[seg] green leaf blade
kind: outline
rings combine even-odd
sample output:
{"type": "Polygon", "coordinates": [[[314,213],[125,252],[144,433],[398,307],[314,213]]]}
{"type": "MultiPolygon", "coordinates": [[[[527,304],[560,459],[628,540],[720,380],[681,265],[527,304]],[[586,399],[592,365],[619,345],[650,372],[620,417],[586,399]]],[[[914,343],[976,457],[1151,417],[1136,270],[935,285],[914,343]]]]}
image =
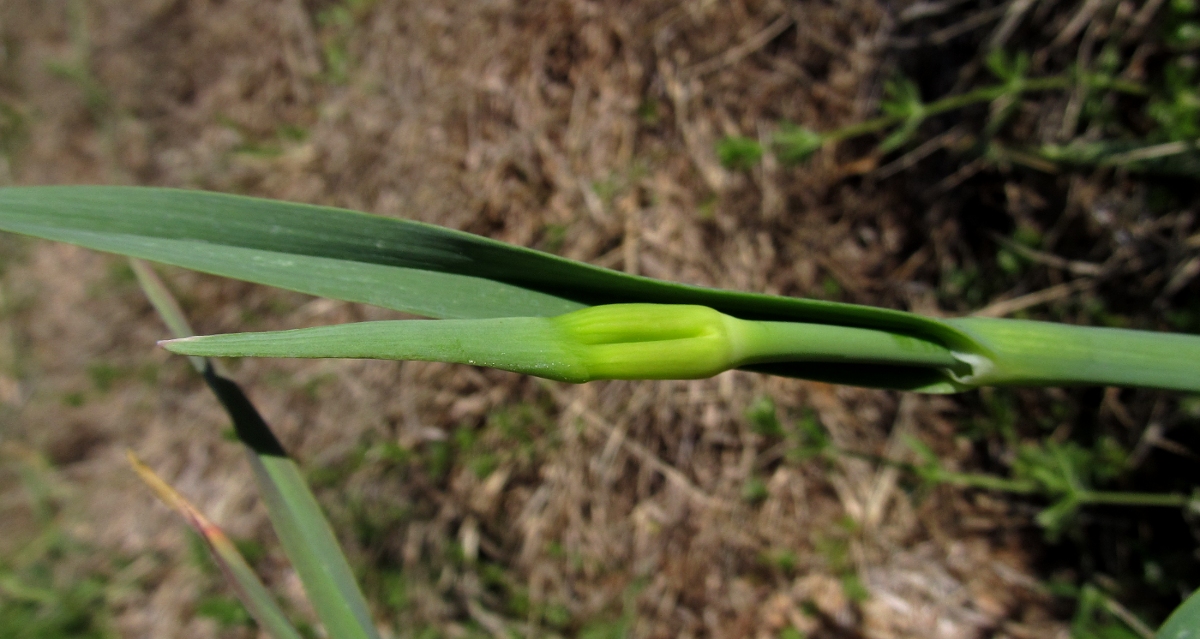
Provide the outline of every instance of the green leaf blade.
{"type": "Polygon", "coordinates": [[[0,229],[52,239],[324,296],[359,301],[435,317],[550,316],[591,305],[638,302],[703,305],[742,319],[826,323],[893,331],[936,340],[954,348],[972,350],[971,338],[944,322],[904,312],[848,304],[709,289],[634,276],[444,228],[332,208],[197,191],[136,187],[69,186],[0,188],[0,229]],[[408,271],[354,268],[353,263],[408,271]],[[434,305],[421,297],[447,298],[434,305]]]}
{"type": "Polygon", "coordinates": [[[249,454],[249,458],[273,527],[304,586],[305,590],[329,636],[350,639],[379,639],[379,635],[371,619],[366,602],[332,530],[296,464],[287,457],[249,454]]]}
{"type": "Polygon", "coordinates": [[[331,637],[354,639],[379,639],[378,632],[371,621],[365,599],[354,580],[350,567],[338,544],[331,528],[295,463],[290,459],[251,402],[234,382],[218,375],[211,365],[204,372],[205,380],[232,419],[239,439],[244,443],[260,494],[266,504],[269,518],[280,541],[323,625],[331,637]]]}
{"type": "MultiPolygon", "coordinates": [[[[260,494],[263,498],[273,527],[323,625],[330,636],[351,639],[380,639],[371,619],[366,601],[338,544],[331,527],[297,466],[288,456],[264,420],[237,384],[219,374],[213,362],[202,358],[194,358],[205,381],[231,418],[240,441],[244,444],[260,494]]],[[[141,287],[165,322],[176,335],[191,336],[191,327],[168,288],[150,267],[135,260],[132,265],[141,287]]],[[[240,584],[249,569],[235,566],[230,576],[240,584]]],[[[291,635],[281,634],[282,639],[293,639],[291,635]]]]}
{"type": "Polygon", "coordinates": [[[162,342],[164,347],[175,353],[211,357],[246,357],[369,358],[399,360],[436,361],[485,366],[563,381],[579,382],[587,380],[587,371],[576,353],[565,347],[561,333],[546,317],[514,317],[473,320],[410,320],[366,322],[281,331],[204,336],[162,342]]]}
{"type": "Polygon", "coordinates": [[[582,308],[581,304],[550,295],[476,277],[299,254],[208,243],[203,241],[168,239],[154,237],[13,224],[6,229],[42,238],[75,244],[89,248],[186,268],[216,275],[278,287],[327,298],[365,303],[424,316],[444,318],[505,316],[530,313],[551,315],[582,308]]]}

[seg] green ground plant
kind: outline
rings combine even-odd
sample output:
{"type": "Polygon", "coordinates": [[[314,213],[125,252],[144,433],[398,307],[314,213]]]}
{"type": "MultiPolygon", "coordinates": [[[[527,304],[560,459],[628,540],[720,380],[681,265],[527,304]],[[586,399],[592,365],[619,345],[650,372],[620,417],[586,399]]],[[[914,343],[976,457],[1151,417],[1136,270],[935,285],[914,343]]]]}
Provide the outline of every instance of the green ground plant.
{"type": "Polygon", "coordinates": [[[85,545],[69,532],[68,515],[49,464],[36,453],[11,447],[0,448],[0,456],[12,461],[19,475],[17,479],[26,502],[19,508],[10,503],[0,512],[0,516],[8,518],[28,517],[32,524],[27,537],[2,540],[3,557],[0,561],[0,636],[16,639],[64,639],[76,637],[87,639],[104,639],[117,636],[109,623],[108,612],[115,588],[112,576],[117,570],[117,561],[85,545]],[[92,557],[87,563],[70,559],[81,555],[92,557]]]}
{"type": "Polygon", "coordinates": [[[1129,62],[1122,54],[1118,36],[1105,43],[1089,67],[1072,67],[1059,74],[1030,76],[1031,61],[1028,53],[992,50],[985,62],[996,83],[926,102],[915,81],[900,74],[885,84],[880,117],[823,132],[785,121],[766,149],[757,139],[729,136],[717,144],[717,155],[727,169],[752,169],[765,152],[774,152],[783,163],[800,164],[821,148],[862,136],[883,135],[874,152],[881,156],[909,148],[921,140],[922,127],[937,117],[981,104],[990,107],[979,134],[962,146],[997,164],[1020,164],[1043,172],[1075,167],[1113,167],[1136,173],[1200,177],[1200,76],[1193,53],[1200,40],[1200,11],[1193,0],[1167,3],[1160,36],[1170,54],[1150,82],[1132,82],[1122,75],[1129,62]],[[1017,114],[1022,101],[1031,95],[1049,92],[1076,91],[1082,98],[1078,112],[1079,129],[1088,131],[1067,142],[1015,146],[1003,142],[998,134],[1017,114]],[[1139,102],[1140,119],[1121,115],[1116,97],[1139,102]]]}

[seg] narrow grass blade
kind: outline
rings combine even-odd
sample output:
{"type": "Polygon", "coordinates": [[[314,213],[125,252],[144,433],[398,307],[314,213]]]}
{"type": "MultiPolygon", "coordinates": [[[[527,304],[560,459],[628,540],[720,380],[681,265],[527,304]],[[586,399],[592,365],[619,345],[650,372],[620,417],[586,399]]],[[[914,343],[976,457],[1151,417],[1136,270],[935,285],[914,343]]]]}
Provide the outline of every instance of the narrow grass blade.
{"type": "Polygon", "coordinates": [[[238,437],[250,449],[248,457],[273,527],[302,582],[309,598],[329,635],[341,639],[379,639],[370,617],[366,602],[332,530],[297,466],[287,455],[251,402],[234,382],[216,374],[210,366],[205,372],[205,379],[233,420],[238,437]]]}
{"type": "Polygon", "coordinates": [[[1191,594],[1171,615],[1155,635],[1156,639],[1200,639],[1200,588],[1191,594]]]}
{"type": "MultiPolygon", "coordinates": [[[[296,464],[290,459],[269,427],[237,384],[219,374],[213,362],[203,358],[194,358],[205,381],[232,419],[239,440],[245,445],[260,494],[267,506],[269,518],[321,621],[330,636],[351,639],[378,639],[377,631],[371,621],[366,602],[329,525],[296,464]]],[[[189,337],[192,331],[178,304],[165,285],[148,265],[134,261],[133,266],[143,290],[176,336],[189,337]]]]}
{"type": "Polygon", "coordinates": [[[960,390],[985,385],[1057,385],[1090,384],[1142,386],[1200,392],[1200,336],[1071,326],[1040,322],[970,318],[954,321],[987,347],[988,356],[953,352],[935,343],[884,331],[818,324],[740,320],[703,307],[684,305],[618,304],[597,306],[551,318],[524,317],[466,320],[371,322],[285,331],[195,337],[162,343],[170,351],[194,356],[337,357],[440,361],[486,366],[563,381],[581,382],[599,379],[687,379],[705,377],[736,367],[777,373],[808,366],[807,378],[842,371],[848,383],[877,385],[931,392],[960,390]]]}
{"type": "MultiPolygon", "coordinates": [[[[178,338],[185,338],[195,334],[178,303],[165,284],[150,265],[141,260],[130,257],[129,262],[142,290],[174,336],[178,338]]],[[[204,358],[192,356],[189,359],[194,369],[199,373],[203,373],[208,365],[204,358]]]]}
{"type": "Polygon", "coordinates": [[[132,451],[127,451],[128,460],[141,479],[150,487],[165,504],[180,514],[199,535],[249,613],[266,632],[277,639],[302,639],[300,635],[287,619],[283,612],[229,538],[194,506],[138,459],[132,451]]]}

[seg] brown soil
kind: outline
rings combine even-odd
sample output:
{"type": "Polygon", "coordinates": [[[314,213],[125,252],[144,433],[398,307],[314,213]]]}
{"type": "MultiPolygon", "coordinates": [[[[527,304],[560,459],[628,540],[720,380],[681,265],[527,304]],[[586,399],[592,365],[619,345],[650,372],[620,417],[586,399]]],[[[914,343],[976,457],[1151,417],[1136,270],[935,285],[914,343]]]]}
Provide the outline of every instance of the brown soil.
{"type": "MultiPolygon", "coordinates": [[[[713,146],[725,134],[767,138],[786,120],[824,130],[870,117],[896,58],[888,47],[900,9],[875,0],[687,2],[353,2],[336,21],[328,0],[5,0],[0,6],[0,99],[21,115],[20,141],[0,163],[0,184],[117,183],[201,188],[346,207],[440,224],[630,272],[705,285],[942,313],[930,287],[916,282],[950,260],[938,247],[957,227],[924,225],[925,207],[902,187],[846,178],[867,171],[851,150],[823,151],[799,169],[765,163],[747,174],[722,169],[713,146]]],[[[702,381],[560,385],[492,371],[436,363],[256,361],[237,362],[235,372],[292,453],[309,469],[355,563],[363,567],[377,620],[400,637],[427,625],[450,637],[510,624],[526,636],[597,628],[607,620],[640,637],[773,637],[791,626],[813,637],[1054,637],[1066,632],[1037,588],[1030,543],[1039,537],[1027,514],[997,497],[946,488],[914,493],[895,470],[857,459],[781,460],[779,441],[754,433],[745,413],[762,396],[772,398],[786,426],[814,416],[842,448],[906,459],[905,435],[928,441],[952,466],[972,456],[953,439],[963,408],[949,399],[832,386],[735,372],[702,381]],[[399,569],[406,585],[405,605],[389,606],[384,582],[399,569]],[[449,444],[459,451],[443,475],[427,460],[449,444]],[[417,455],[401,463],[379,453],[389,442],[417,455]],[[566,611],[558,629],[538,610],[566,611]],[[512,607],[514,592],[529,597],[529,612],[512,607]],[[531,436],[523,443],[503,435],[507,427],[531,436]]],[[[244,636],[196,613],[197,600],[216,580],[190,561],[181,524],[138,483],[123,459],[130,447],[234,536],[276,547],[240,449],[223,438],[226,419],[184,362],[152,347],[166,333],[119,259],[66,246],[4,237],[0,333],[0,432],[11,470],[26,450],[50,459],[76,534],[102,552],[137,560],[114,578],[125,586],[109,600],[121,636],[244,636]]],[[[164,271],[201,333],[388,317],[383,311],[176,271],[164,271]]],[[[271,586],[304,617],[301,588],[278,550],[258,563],[271,586]]],[[[0,536],[19,535],[28,518],[3,514],[0,536]]],[[[9,469],[0,487],[15,496],[9,469]]]]}

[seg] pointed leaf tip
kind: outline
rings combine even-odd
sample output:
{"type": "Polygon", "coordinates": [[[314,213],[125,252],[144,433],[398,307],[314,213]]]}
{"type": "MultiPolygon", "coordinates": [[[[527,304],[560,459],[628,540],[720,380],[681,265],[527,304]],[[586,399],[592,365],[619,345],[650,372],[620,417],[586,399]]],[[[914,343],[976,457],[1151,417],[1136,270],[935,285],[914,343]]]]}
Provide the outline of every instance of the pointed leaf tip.
{"type": "Polygon", "coordinates": [[[182,344],[193,341],[195,341],[195,337],[190,337],[174,338],[158,340],[156,343],[157,346],[172,352],[179,352],[178,349],[182,348],[182,344]]]}

